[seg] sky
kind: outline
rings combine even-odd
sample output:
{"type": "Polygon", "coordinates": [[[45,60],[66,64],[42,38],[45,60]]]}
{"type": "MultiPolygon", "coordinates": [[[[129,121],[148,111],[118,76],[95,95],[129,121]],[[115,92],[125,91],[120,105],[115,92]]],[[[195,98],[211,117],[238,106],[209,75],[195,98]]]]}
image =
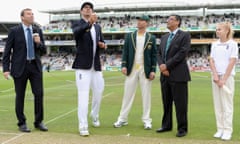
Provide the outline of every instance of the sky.
{"type": "MultiPolygon", "coordinates": [[[[49,18],[48,14],[41,13],[38,11],[45,10],[50,10],[67,8],[76,7],[74,8],[78,7],[80,8],[81,3],[86,0],[3,0],[5,1],[1,3],[0,8],[0,21],[7,22],[20,22],[20,13],[22,9],[26,8],[30,8],[33,10],[35,17],[35,22],[40,23],[38,24],[44,25],[49,23],[49,18]]],[[[147,0],[149,1],[143,0],[89,0],[91,1],[96,5],[101,5],[105,6],[105,4],[114,4],[129,3],[144,3],[148,4],[152,2],[160,2],[163,4],[177,4],[181,1],[181,3],[199,3],[197,4],[204,3],[209,3],[211,4],[225,2],[226,4],[226,0],[200,0],[202,1],[196,0],[190,0],[192,1],[187,0],[147,0]]],[[[238,0],[228,0],[228,2],[236,2],[240,0],[238,0]]]]}
{"type": "Polygon", "coordinates": [[[75,7],[79,6],[80,7],[81,0],[4,0],[4,4],[3,1],[0,6],[0,21],[9,22],[20,22],[20,13],[22,9],[26,8],[30,8],[33,10],[35,21],[42,25],[47,24],[48,22],[49,17],[48,14],[41,13],[38,11],[42,10],[59,9],[64,8],[75,7]]]}

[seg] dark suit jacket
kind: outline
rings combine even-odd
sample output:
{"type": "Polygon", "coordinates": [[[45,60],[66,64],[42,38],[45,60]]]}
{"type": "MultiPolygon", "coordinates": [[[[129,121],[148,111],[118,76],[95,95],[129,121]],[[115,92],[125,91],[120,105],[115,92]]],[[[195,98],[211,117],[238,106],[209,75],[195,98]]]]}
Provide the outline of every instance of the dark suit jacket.
{"type": "MultiPolygon", "coordinates": [[[[190,75],[189,69],[186,61],[188,61],[186,59],[188,52],[190,49],[190,43],[191,37],[189,33],[181,30],[178,30],[171,42],[166,56],[166,60],[165,62],[165,57],[164,52],[165,54],[165,49],[168,37],[169,37],[169,33],[166,34],[162,36],[160,45],[158,51],[158,63],[159,65],[164,64],[166,64],[167,68],[168,69],[170,74],[169,79],[170,81],[181,82],[186,82],[191,80],[190,75]]],[[[165,76],[161,75],[161,79],[163,79],[163,77],[165,76]]]]}
{"type": "MultiPolygon", "coordinates": [[[[27,46],[25,38],[24,31],[22,24],[20,24],[16,26],[11,28],[8,34],[8,38],[7,39],[6,44],[3,55],[3,72],[10,71],[12,76],[16,78],[21,76],[24,70],[27,58],[27,46]]],[[[38,70],[41,72],[42,71],[42,67],[40,58],[41,54],[45,53],[46,52],[46,48],[44,42],[42,30],[35,26],[33,26],[33,31],[38,32],[41,40],[41,44],[38,44],[34,43],[35,54],[35,58],[38,70]]]]}
{"type": "MultiPolygon", "coordinates": [[[[156,70],[157,59],[156,56],[156,40],[155,36],[149,33],[146,33],[144,47],[144,69],[146,78],[150,78],[149,77],[150,72],[155,72],[156,70]]],[[[126,35],[125,41],[123,49],[122,62],[122,67],[126,67],[127,69],[127,75],[130,75],[134,63],[136,48],[136,41],[137,31],[133,32],[132,32],[126,35]]]]}
{"type": "MultiPolygon", "coordinates": [[[[91,35],[90,28],[91,30],[91,25],[84,20],[82,19],[78,21],[77,21],[72,24],[72,28],[74,36],[76,43],[77,52],[76,53],[76,57],[73,63],[72,68],[77,69],[91,69],[93,62],[93,41],[91,35]]],[[[94,59],[94,69],[97,71],[101,71],[100,57],[99,54],[100,49],[97,43],[97,46],[94,59]]],[[[100,42],[98,41],[104,42],[102,33],[100,25],[96,24],[94,24],[95,29],[96,33],[96,43],[100,42]]]]}

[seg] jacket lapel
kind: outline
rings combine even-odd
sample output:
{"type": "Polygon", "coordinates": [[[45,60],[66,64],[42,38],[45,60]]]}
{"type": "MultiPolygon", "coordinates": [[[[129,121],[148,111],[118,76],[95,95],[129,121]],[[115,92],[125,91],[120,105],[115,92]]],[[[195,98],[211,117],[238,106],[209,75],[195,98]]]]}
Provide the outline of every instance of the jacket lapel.
{"type": "Polygon", "coordinates": [[[100,40],[98,27],[97,26],[95,23],[94,26],[96,34],[96,42],[97,44],[99,40],[100,40]]]}
{"type": "Polygon", "coordinates": [[[179,37],[180,30],[178,30],[176,34],[174,36],[169,46],[169,50],[170,49],[175,40],[179,37]]]}
{"type": "Polygon", "coordinates": [[[144,50],[147,48],[147,44],[149,43],[151,37],[149,33],[146,33],[145,37],[144,50]]]}
{"type": "Polygon", "coordinates": [[[26,40],[27,42],[25,35],[24,29],[22,25],[23,24],[19,24],[18,28],[19,30],[19,34],[21,38],[23,38],[25,45],[26,49],[27,47],[26,40]]]}
{"type": "Polygon", "coordinates": [[[164,38],[163,36],[161,40],[162,46],[162,52],[164,55],[166,48],[167,40],[169,36],[169,34],[165,35],[164,38]]]}
{"type": "Polygon", "coordinates": [[[132,33],[131,36],[133,46],[136,51],[136,41],[137,31],[136,31],[132,33]]]}

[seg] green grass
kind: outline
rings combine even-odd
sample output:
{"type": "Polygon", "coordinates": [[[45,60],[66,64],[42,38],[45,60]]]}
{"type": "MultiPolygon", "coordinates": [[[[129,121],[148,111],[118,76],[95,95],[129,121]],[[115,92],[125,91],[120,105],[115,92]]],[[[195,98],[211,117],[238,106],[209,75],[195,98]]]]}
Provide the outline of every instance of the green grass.
{"type": "MultiPolygon", "coordinates": [[[[90,127],[91,134],[98,136],[120,136],[130,134],[131,136],[152,138],[167,139],[177,142],[179,138],[175,138],[176,131],[176,124],[175,113],[173,113],[174,123],[173,131],[161,134],[155,133],[155,130],[161,126],[162,111],[162,105],[159,78],[159,74],[153,82],[152,87],[152,105],[151,116],[153,120],[153,129],[149,131],[143,129],[143,125],[141,120],[142,108],[141,93],[139,87],[138,88],[133,106],[129,115],[129,125],[122,128],[113,128],[113,124],[117,119],[121,106],[123,91],[124,76],[119,72],[104,72],[105,84],[105,88],[100,113],[101,128],[96,128],[90,127]]],[[[44,91],[45,95],[44,100],[44,104],[45,116],[44,121],[47,125],[49,129],[49,134],[53,133],[67,135],[78,135],[77,102],[77,92],[75,82],[75,75],[74,71],[55,71],[50,73],[44,72],[44,91]]],[[[222,141],[212,138],[212,137],[216,130],[215,118],[213,108],[211,89],[210,72],[202,73],[191,73],[192,80],[189,84],[189,111],[188,115],[189,121],[189,134],[182,139],[188,140],[213,141],[213,144],[222,141]]],[[[0,91],[0,144],[1,142],[2,133],[18,133],[16,124],[17,122],[15,115],[14,108],[15,95],[13,87],[13,80],[5,80],[1,76],[0,91]]],[[[234,106],[233,136],[232,141],[236,144],[240,139],[240,125],[239,121],[240,117],[240,111],[239,107],[240,103],[239,87],[240,74],[237,74],[236,79],[234,106]]],[[[33,97],[31,93],[31,87],[27,87],[25,102],[25,113],[27,117],[27,123],[30,128],[33,128],[34,115],[33,114],[33,97]]],[[[89,118],[89,125],[91,125],[91,121],[89,118]]]]}

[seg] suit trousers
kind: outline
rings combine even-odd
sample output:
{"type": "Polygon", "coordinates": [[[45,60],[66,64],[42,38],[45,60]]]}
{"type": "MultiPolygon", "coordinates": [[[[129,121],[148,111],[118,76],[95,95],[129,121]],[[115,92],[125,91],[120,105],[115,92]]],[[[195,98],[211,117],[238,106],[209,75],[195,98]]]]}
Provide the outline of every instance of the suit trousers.
{"type": "Polygon", "coordinates": [[[132,71],[130,75],[126,77],[125,81],[124,92],[120,114],[118,118],[118,121],[122,121],[126,122],[128,119],[128,115],[132,106],[134,99],[136,91],[137,86],[139,81],[140,85],[142,96],[142,104],[143,108],[142,121],[145,123],[151,123],[152,121],[151,117],[150,119],[151,100],[151,89],[152,81],[146,78],[143,65],[141,66],[136,69],[136,66],[134,66],[132,71]]]}
{"type": "Polygon", "coordinates": [[[164,77],[161,81],[161,87],[162,95],[163,107],[164,111],[162,121],[162,127],[168,129],[172,129],[173,123],[172,125],[173,117],[172,119],[173,107],[173,102],[175,106],[175,107],[177,122],[177,130],[179,131],[183,131],[187,132],[188,130],[188,121],[187,117],[188,101],[188,83],[186,82],[174,82],[169,80],[169,78],[164,76],[164,77]]]}
{"type": "Polygon", "coordinates": [[[15,106],[16,115],[18,120],[18,126],[25,124],[26,124],[26,118],[24,114],[24,105],[25,93],[28,79],[30,81],[32,92],[34,96],[34,108],[35,120],[34,124],[36,125],[42,122],[43,118],[43,87],[42,72],[38,70],[37,66],[35,61],[30,62],[32,63],[26,62],[26,63],[24,71],[22,75],[21,76],[16,78],[14,76],[14,82],[16,95],[15,106]]]}
{"type": "Polygon", "coordinates": [[[224,89],[219,87],[217,84],[212,81],[212,86],[213,98],[215,114],[216,119],[217,131],[225,133],[232,134],[233,129],[232,131],[233,112],[233,106],[234,88],[234,77],[230,75],[225,84],[225,86],[229,88],[232,93],[230,94],[224,91],[224,89]]]}
{"type": "Polygon", "coordinates": [[[88,70],[79,69],[75,71],[76,78],[76,82],[78,93],[78,114],[79,126],[79,130],[84,127],[87,128],[88,126],[88,110],[89,98],[90,88],[92,91],[92,104],[91,117],[94,118],[98,118],[99,116],[100,107],[102,96],[102,95],[104,88],[104,81],[103,76],[101,71],[96,71],[92,69],[88,70]]]}

